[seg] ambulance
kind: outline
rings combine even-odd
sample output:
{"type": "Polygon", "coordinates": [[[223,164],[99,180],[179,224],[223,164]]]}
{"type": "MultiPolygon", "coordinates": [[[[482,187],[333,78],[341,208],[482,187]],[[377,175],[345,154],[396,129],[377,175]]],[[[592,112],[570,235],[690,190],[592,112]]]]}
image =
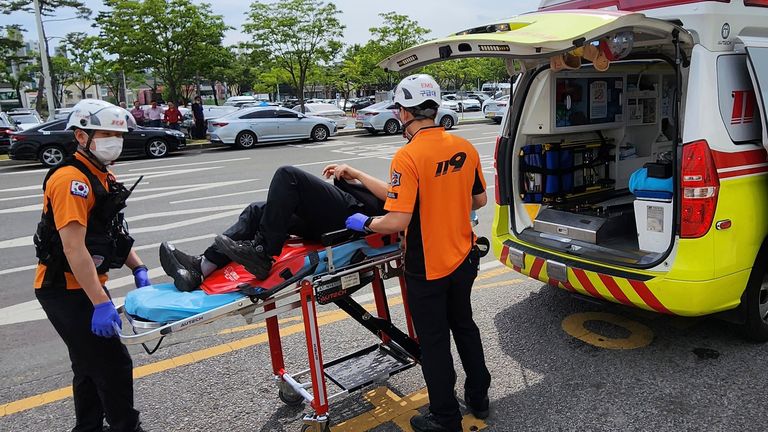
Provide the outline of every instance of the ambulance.
{"type": "Polygon", "coordinates": [[[674,316],[716,315],[741,325],[750,339],[768,341],[768,135],[765,103],[768,98],[768,0],[544,0],[537,11],[466,30],[404,50],[384,60],[380,65],[390,71],[407,71],[438,61],[471,57],[503,57],[511,74],[520,73],[496,146],[494,183],[496,211],[491,235],[494,253],[502,263],[525,275],[575,294],[674,316]]]}

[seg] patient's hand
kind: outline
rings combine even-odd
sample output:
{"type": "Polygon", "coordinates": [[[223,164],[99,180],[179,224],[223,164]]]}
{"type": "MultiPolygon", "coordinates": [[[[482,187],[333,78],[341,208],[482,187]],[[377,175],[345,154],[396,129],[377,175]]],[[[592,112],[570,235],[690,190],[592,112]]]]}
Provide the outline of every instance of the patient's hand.
{"type": "Polygon", "coordinates": [[[330,164],[324,168],[322,173],[325,178],[329,178],[333,176],[337,179],[351,180],[355,180],[359,179],[360,171],[351,167],[351,166],[344,164],[330,164]]]}

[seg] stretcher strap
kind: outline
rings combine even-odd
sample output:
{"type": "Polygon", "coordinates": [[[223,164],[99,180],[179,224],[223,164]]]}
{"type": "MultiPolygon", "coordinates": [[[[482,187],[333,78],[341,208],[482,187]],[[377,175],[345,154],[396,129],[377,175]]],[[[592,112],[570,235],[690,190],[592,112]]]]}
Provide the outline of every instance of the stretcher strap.
{"type": "Polygon", "coordinates": [[[246,295],[262,299],[268,298],[288,286],[298,282],[304,278],[314,273],[319,264],[319,256],[317,252],[313,251],[308,253],[309,265],[294,275],[287,278],[281,283],[276,286],[269,289],[245,283],[238,285],[238,291],[246,295]]]}

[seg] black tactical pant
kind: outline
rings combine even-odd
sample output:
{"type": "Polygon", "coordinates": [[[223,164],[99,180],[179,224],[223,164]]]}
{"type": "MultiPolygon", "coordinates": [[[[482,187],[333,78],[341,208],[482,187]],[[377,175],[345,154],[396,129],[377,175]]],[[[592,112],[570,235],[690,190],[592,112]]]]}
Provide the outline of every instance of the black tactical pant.
{"type": "Polygon", "coordinates": [[[429,409],[443,426],[450,430],[460,429],[462,418],[455,392],[456,375],[453,365],[450,338],[451,332],[466,375],[464,389],[469,398],[475,401],[482,401],[487,394],[491,378],[485,363],[484,354],[479,330],[472,317],[471,298],[471,289],[478,272],[479,256],[474,249],[465,260],[451,275],[435,280],[428,280],[406,275],[408,303],[422,352],[421,365],[429,396],[430,405],[429,409]]]}
{"type": "MultiPolygon", "coordinates": [[[[237,241],[254,239],[257,232],[261,234],[267,254],[274,256],[279,255],[289,235],[297,235],[309,240],[319,240],[322,234],[343,229],[347,218],[355,213],[364,211],[362,204],[350,194],[325,181],[298,168],[289,166],[279,167],[275,173],[270,184],[266,202],[254,202],[244,209],[236,223],[226,230],[223,234],[237,241]]],[[[207,259],[220,267],[230,263],[229,258],[212,245],[203,253],[207,259]]]]}
{"type": "Polygon", "coordinates": [[[72,432],[102,432],[104,417],[114,432],[132,432],[137,428],[139,421],[139,412],[134,409],[133,376],[133,364],[127,349],[118,338],[104,338],[94,335],[91,331],[91,321],[94,308],[86,293],[82,289],[68,290],[63,287],[35,289],[36,296],[48,318],[68,348],[73,374],[73,391],[76,419],[76,424],[72,432]]]}

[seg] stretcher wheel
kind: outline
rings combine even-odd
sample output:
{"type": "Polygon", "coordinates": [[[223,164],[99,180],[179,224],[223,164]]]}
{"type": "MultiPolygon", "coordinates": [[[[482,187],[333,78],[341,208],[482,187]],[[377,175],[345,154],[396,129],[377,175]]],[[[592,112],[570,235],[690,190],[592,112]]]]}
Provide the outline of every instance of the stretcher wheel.
{"type": "Polygon", "coordinates": [[[299,394],[292,391],[285,392],[281,388],[278,393],[280,400],[288,406],[294,407],[299,406],[304,402],[304,398],[299,394]]]}

